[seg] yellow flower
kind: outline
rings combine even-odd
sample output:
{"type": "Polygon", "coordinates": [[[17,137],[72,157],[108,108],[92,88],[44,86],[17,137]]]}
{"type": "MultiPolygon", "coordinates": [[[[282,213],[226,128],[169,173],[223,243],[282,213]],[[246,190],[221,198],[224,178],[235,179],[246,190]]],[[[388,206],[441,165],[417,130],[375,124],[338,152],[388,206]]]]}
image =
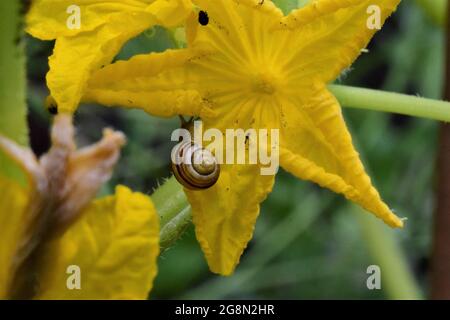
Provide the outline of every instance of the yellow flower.
{"type": "Polygon", "coordinates": [[[125,43],[145,30],[155,25],[162,25],[168,27],[176,26],[184,20],[192,8],[191,0],[81,0],[77,1],[65,0],[34,0],[27,18],[27,31],[32,35],[43,40],[56,40],[53,56],[49,60],[50,70],[47,76],[47,81],[50,92],[61,112],[73,112],[77,107],[91,73],[105,65],[109,64],[125,43]]]}
{"type": "Polygon", "coordinates": [[[73,140],[73,129],[70,115],[58,115],[52,130],[52,146],[49,152],[38,160],[30,150],[20,146],[0,135],[0,149],[20,166],[29,181],[27,189],[0,175],[0,189],[3,193],[0,205],[0,232],[2,239],[0,246],[0,299],[146,299],[156,273],[156,259],[159,253],[159,221],[150,198],[140,193],[134,193],[124,186],[117,186],[115,195],[92,201],[103,183],[108,180],[125,140],[121,133],[105,130],[103,139],[95,145],[76,150],[73,140]]]}
{"type": "MultiPolygon", "coordinates": [[[[84,99],[111,106],[138,107],[157,115],[195,114],[201,116],[206,128],[280,129],[280,163],[283,168],[301,179],[309,180],[340,194],[371,212],[392,227],[402,227],[403,223],[381,199],[364,169],[345,124],[338,101],[326,88],[326,84],[334,79],[358,57],[376,31],[368,27],[368,7],[376,5],[380,10],[380,21],[384,22],[401,0],[316,0],[286,16],[269,0],[194,0],[203,15],[190,15],[187,28],[188,49],[137,56],[125,62],[118,62],[103,69],[94,74],[84,99]]],[[[260,204],[272,189],[275,177],[260,175],[260,165],[228,165],[221,165],[220,179],[212,188],[202,191],[185,190],[192,207],[197,237],[213,272],[227,275],[232,273],[252,235],[260,204]]]]}

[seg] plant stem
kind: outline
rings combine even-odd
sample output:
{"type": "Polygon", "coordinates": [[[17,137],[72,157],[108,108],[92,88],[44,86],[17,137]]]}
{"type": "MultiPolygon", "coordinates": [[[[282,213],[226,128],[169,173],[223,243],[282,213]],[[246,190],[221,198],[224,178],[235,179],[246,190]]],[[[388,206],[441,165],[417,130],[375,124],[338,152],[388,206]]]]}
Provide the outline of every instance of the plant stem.
{"type": "Polygon", "coordinates": [[[20,16],[21,4],[19,0],[11,1],[0,1],[0,14],[2,27],[0,29],[0,68],[0,132],[9,138],[23,145],[28,143],[27,133],[25,91],[26,82],[25,79],[25,61],[22,38],[21,21],[22,17],[20,16]]]}
{"type": "Polygon", "coordinates": [[[160,244],[163,251],[172,245],[183,233],[189,225],[191,220],[191,210],[185,194],[181,185],[177,182],[175,178],[171,177],[170,179],[166,180],[164,184],[157,189],[152,196],[153,201],[160,217],[160,244]]]}
{"type": "MultiPolygon", "coordinates": [[[[9,1],[0,1],[0,71],[0,133],[22,145],[28,145],[28,134],[26,114],[25,91],[26,86],[25,67],[25,61],[22,37],[22,23],[21,10],[22,2],[18,0],[11,0],[9,1]]],[[[12,161],[0,153],[0,172],[16,180],[23,182],[23,178],[19,170],[12,161]]]]}
{"type": "Polygon", "coordinates": [[[450,102],[423,98],[408,95],[375,90],[338,85],[330,85],[329,88],[339,101],[345,107],[363,109],[401,114],[405,115],[432,119],[450,123],[450,102]]]}
{"type": "MultiPolygon", "coordinates": [[[[433,244],[432,254],[431,295],[432,299],[450,299],[450,124],[443,124],[440,129],[439,144],[439,151],[437,165],[437,175],[438,179],[437,192],[437,206],[434,221],[433,244]]],[[[450,6],[447,7],[447,18],[446,71],[445,98],[450,100],[450,6]]]]}

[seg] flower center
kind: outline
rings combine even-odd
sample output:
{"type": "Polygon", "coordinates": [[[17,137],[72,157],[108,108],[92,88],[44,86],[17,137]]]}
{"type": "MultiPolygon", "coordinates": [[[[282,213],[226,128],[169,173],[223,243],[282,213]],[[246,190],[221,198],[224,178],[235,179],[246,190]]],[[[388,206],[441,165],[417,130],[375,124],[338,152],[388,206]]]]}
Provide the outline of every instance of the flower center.
{"type": "Polygon", "coordinates": [[[277,86],[277,80],[273,75],[273,74],[267,72],[263,72],[258,74],[257,74],[254,80],[253,84],[253,88],[256,92],[265,94],[270,95],[274,94],[276,90],[277,86]]]}

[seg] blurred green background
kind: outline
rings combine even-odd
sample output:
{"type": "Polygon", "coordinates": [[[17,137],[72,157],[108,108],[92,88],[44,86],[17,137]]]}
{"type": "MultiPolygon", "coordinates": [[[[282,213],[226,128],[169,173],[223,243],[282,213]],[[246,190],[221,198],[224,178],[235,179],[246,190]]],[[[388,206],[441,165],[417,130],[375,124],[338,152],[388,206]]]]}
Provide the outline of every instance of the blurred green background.
{"type": "MultiPolygon", "coordinates": [[[[155,299],[196,298],[314,299],[319,298],[354,299],[378,299],[395,297],[395,279],[390,281],[391,289],[382,281],[382,290],[367,290],[367,266],[380,263],[370,249],[377,245],[383,254],[389,254],[382,241],[383,234],[375,234],[370,246],[367,241],[370,236],[364,225],[371,224],[384,231],[394,235],[404,252],[406,262],[423,295],[427,296],[432,214],[434,209],[434,170],[438,122],[361,110],[344,109],[344,114],[356,144],[373,179],[383,197],[399,216],[408,218],[405,230],[392,231],[373,218],[361,212],[343,198],[307,182],[301,181],[280,170],[274,189],[262,206],[254,237],[245,253],[235,274],[227,279],[210,273],[191,227],[173,247],[163,252],[159,260],[159,272],[151,297],[155,299]]],[[[370,54],[364,54],[337,83],[405,93],[440,99],[443,82],[443,31],[415,1],[404,1],[397,12],[369,46],[370,54]]],[[[149,194],[169,175],[170,139],[170,134],[179,124],[178,119],[166,120],[149,116],[142,112],[91,106],[84,106],[77,111],[76,119],[78,142],[83,145],[100,139],[102,127],[111,126],[126,132],[128,143],[112,180],[102,193],[111,193],[114,185],[121,183],[149,194]]],[[[31,129],[31,144],[37,154],[42,154],[49,146],[49,114],[43,109],[43,100],[48,93],[45,84],[45,75],[48,69],[47,58],[51,54],[53,43],[40,41],[27,37],[29,122],[31,129]]],[[[126,59],[138,53],[163,50],[174,45],[166,30],[155,28],[130,41],[117,58],[126,59]]],[[[295,1],[279,1],[285,11],[292,9],[295,1]]]]}

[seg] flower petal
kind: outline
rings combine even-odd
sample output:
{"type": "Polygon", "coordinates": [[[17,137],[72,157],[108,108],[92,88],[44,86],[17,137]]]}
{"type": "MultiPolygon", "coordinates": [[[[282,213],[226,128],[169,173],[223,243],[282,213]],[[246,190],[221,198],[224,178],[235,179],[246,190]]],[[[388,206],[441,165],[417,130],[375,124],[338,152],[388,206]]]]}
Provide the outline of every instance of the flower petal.
{"type": "Polygon", "coordinates": [[[61,36],[74,36],[80,33],[92,31],[124,12],[143,11],[146,7],[145,2],[136,0],[107,1],[91,0],[80,0],[75,2],[70,0],[34,0],[26,17],[27,27],[27,32],[36,37],[43,40],[51,40],[61,36]],[[75,28],[68,28],[71,16],[76,12],[71,10],[75,4],[79,9],[80,19],[81,25],[79,29],[75,28]]]}
{"type": "Polygon", "coordinates": [[[378,29],[372,26],[371,22],[376,12],[371,10],[380,10],[380,28],[385,21],[395,10],[400,0],[321,0],[317,1],[311,1],[309,5],[295,11],[283,18],[281,24],[276,28],[284,30],[291,30],[290,42],[291,48],[284,51],[288,63],[295,63],[298,75],[302,77],[307,76],[310,82],[312,78],[327,82],[335,80],[345,68],[349,67],[362,52],[378,29]]]}
{"type": "Polygon", "coordinates": [[[247,244],[251,239],[260,208],[259,204],[263,201],[271,190],[274,182],[274,176],[261,176],[259,165],[221,165],[220,177],[217,183],[209,189],[201,191],[185,190],[192,209],[197,238],[205,255],[211,271],[224,275],[232,274],[247,244]]]}
{"type": "Polygon", "coordinates": [[[381,199],[376,189],[372,186],[370,178],[366,173],[357,153],[353,146],[351,137],[346,127],[339,104],[333,95],[324,88],[317,91],[309,101],[300,108],[292,101],[283,104],[281,141],[280,156],[280,164],[285,169],[301,179],[310,180],[337,193],[343,194],[347,199],[355,202],[374,214],[392,227],[402,227],[403,223],[388,207],[381,199]]]}
{"type": "MultiPolygon", "coordinates": [[[[78,217],[82,209],[95,197],[99,190],[110,178],[114,168],[120,156],[121,149],[125,143],[125,138],[123,133],[105,129],[103,133],[103,138],[97,143],[78,150],[72,153],[67,160],[66,173],[63,190],[54,193],[66,200],[57,208],[56,214],[59,221],[55,223],[60,231],[69,227],[78,217]]],[[[56,167],[50,163],[48,171],[56,167]]]]}
{"type": "Polygon", "coordinates": [[[17,248],[21,240],[26,225],[23,223],[26,219],[25,215],[28,202],[28,193],[17,184],[7,179],[0,175],[0,190],[2,190],[2,199],[0,202],[0,232],[1,236],[0,247],[0,299],[5,299],[9,289],[11,278],[11,274],[13,274],[12,265],[17,248]]]}
{"type": "MultiPolygon", "coordinates": [[[[257,164],[250,164],[251,145],[263,148],[259,135],[256,141],[251,138],[247,129],[252,129],[258,134],[255,128],[270,129],[273,124],[273,113],[269,112],[261,112],[261,116],[255,119],[252,112],[245,112],[239,115],[235,113],[234,121],[226,122],[222,119],[210,121],[204,121],[205,134],[209,128],[225,130],[225,128],[243,128],[241,137],[249,137],[239,140],[228,133],[224,133],[222,158],[217,154],[218,150],[212,150],[220,163],[232,163],[227,159],[231,154],[230,148],[234,148],[233,159],[235,164],[220,164],[220,177],[214,186],[208,189],[197,191],[184,189],[192,208],[193,219],[196,229],[196,235],[204,253],[211,271],[224,275],[232,274],[247,244],[251,240],[254,228],[260,209],[260,204],[272,190],[276,171],[270,174],[263,175],[263,165],[259,156],[257,164]],[[240,159],[239,154],[245,156],[240,159]],[[245,143],[244,148],[241,143],[245,143]],[[242,162],[246,164],[238,164],[242,162]]],[[[235,108],[254,110],[258,105],[250,102],[246,105],[242,103],[235,108]]],[[[261,109],[268,111],[267,105],[262,105],[261,109]]],[[[205,142],[207,148],[213,147],[205,142]]]]}
{"type": "Polygon", "coordinates": [[[47,0],[37,0],[33,4],[27,18],[28,32],[37,37],[46,40],[57,39],[53,55],[50,59],[50,70],[47,77],[47,81],[50,92],[61,112],[74,112],[80,100],[91,72],[110,62],[127,41],[153,25],[160,24],[167,26],[175,26],[185,19],[192,9],[191,1],[187,0],[167,0],[139,1],[135,0],[113,1],[83,0],[76,5],[79,10],[80,28],[69,28],[68,24],[71,16],[70,9],[73,5],[72,1],[62,0],[53,1],[47,0]]]}
{"type": "Polygon", "coordinates": [[[26,31],[35,37],[44,40],[51,40],[62,36],[67,37],[74,36],[80,33],[92,31],[112,20],[116,20],[120,16],[124,17],[124,13],[131,16],[136,12],[146,12],[152,15],[158,24],[168,27],[173,27],[179,25],[187,16],[192,9],[192,4],[190,0],[151,0],[147,1],[135,0],[115,0],[109,1],[103,0],[79,0],[75,2],[70,0],[34,0],[26,17],[27,27],[26,31]],[[74,5],[79,8],[80,20],[81,24],[80,28],[69,28],[68,23],[76,11],[73,11],[74,5]]]}
{"type": "Polygon", "coordinates": [[[174,27],[180,25],[187,17],[189,13],[193,10],[193,6],[191,0],[155,0],[145,11],[152,13],[158,21],[158,24],[167,27],[174,27]]]}
{"type": "Polygon", "coordinates": [[[40,277],[40,293],[37,298],[42,299],[145,299],[151,289],[153,280],[157,272],[156,259],[159,253],[159,221],[150,198],[140,193],[132,193],[127,187],[117,186],[115,195],[94,202],[85,210],[81,219],[72,226],[62,238],[51,243],[48,248],[48,253],[43,262],[43,272],[40,277]],[[81,273],[81,289],[69,290],[67,286],[68,278],[67,268],[73,265],[78,266],[81,273]]]}
{"type": "Polygon", "coordinates": [[[197,19],[188,19],[187,32],[189,43],[196,46],[208,46],[221,51],[225,54],[239,62],[252,61],[252,59],[259,61],[264,51],[270,48],[271,44],[268,37],[270,28],[277,26],[283,16],[282,11],[273,4],[272,1],[248,0],[217,0],[213,1],[205,0],[194,0],[193,2],[203,11],[209,16],[209,24],[205,26],[200,25],[197,19]]]}
{"type": "Polygon", "coordinates": [[[186,50],[168,50],[162,53],[156,53],[136,56],[127,61],[119,61],[100,70],[93,75],[86,93],[83,98],[83,102],[96,102],[108,106],[121,106],[129,108],[140,108],[153,115],[165,117],[169,117],[180,114],[185,115],[201,116],[207,118],[213,116],[213,112],[210,108],[208,101],[204,100],[198,91],[194,89],[201,82],[201,78],[194,73],[189,72],[183,66],[190,61],[206,53],[186,50]]]}
{"type": "Polygon", "coordinates": [[[74,112],[77,107],[92,72],[100,67],[109,63],[119,51],[126,41],[137,35],[152,25],[153,20],[151,15],[140,12],[133,14],[129,13],[114,17],[111,21],[90,32],[81,33],[73,37],[61,37],[57,39],[52,57],[49,59],[50,70],[47,76],[47,83],[51,94],[58,106],[59,111],[66,112],[74,112]],[[122,26],[127,25],[126,31],[122,26]]]}

